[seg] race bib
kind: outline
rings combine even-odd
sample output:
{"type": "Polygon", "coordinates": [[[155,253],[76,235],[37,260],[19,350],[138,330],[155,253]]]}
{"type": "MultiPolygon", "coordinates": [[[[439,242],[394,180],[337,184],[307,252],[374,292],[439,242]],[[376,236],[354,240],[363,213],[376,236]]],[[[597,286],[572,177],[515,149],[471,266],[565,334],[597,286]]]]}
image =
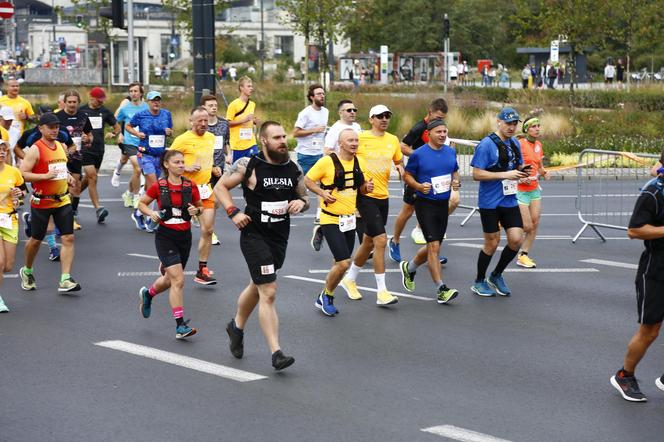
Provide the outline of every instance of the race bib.
{"type": "Polygon", "coordinates": [[[215,139],[214,150],[219,150],[223,149],[224,145],[224,137],[222,136],[215,136],[215,139]]]}
{"type": "Polygon", "coordinates": [[[77,152],[81,150],[82,143],[82,139],[79,135],[79,137],[73,137],[72,139],[76,148],[77,152]]]}
{"type": "Polygon", "coordinates": [[[322,140],[318,138],[312,140],[312,147],[316,149],[322,149],[323,147],[323,140],[322,140]]]}
{"type": "Polygon", "coordinates": [[[251,128],[240,128],[239,133],[239,139],[242,140],[251,140],[253,135],[253,129],[251,128]]]}
{"type": "Polygon", "coordinates": [[[503,195],[507,196],[510,195],[515,195],[517,192],[517,181],[513,180],[509,180],[505,179],[507,180],[502,180],[503,195]]]}
{"type": "Polygon", "coordinates": [[[182,218],[182,213],[181,209],[177,208],[173,207],[175,208],[172,208],[172,217],[164,222],[164,224],[168,224],[171,225],[176,224],[180,224],[185,222],[182,218]]]}
{"type": "Polygon", "coordinates": [[[261,202],[261,222],[265,223],[270,222],[280,222],[286,219],[282,217],[275,218],[266,214],[275,215],[279,215],[281,216],[287,214],[288,208],[288,200],[272,202],[261,202]]]}
{"type": "Polygon", "coordinates": [[[340,215],[339,218],[339,228],[341,232],[345,232],[356,229],[356,219],[355,214],[350,214],[352,215],[340,215]]]}
{"type": "Polygon", "coordinates": [[[431,183],[434,194],[438,194],[448,192],[451,186],[451,173],[446,175],[438,176],[431,178],[431,183]]]}
{"type": "Polygon", "coordinates": [[[56,175],[53,179],[54,180],[66,180],[68,176],[68,172],[66,163],[64,162],[60,162],[58,163],[52,163],[48,165],[49,171],[55,171],[56,175]]]}
{"type": "Polygon", "coordinates": [[[204,184],[206,185],[197,185],[200,195],[201,200],[209,199],[212,195],[212,190],[209,184],[204,184]]]}
{"type": "Polygon", "coordinates": [[[13,225],[12,219],[11,215],[5,213],[1,213],[0,216],[0,228],[12,229],[13,225]]]}
{"type": "Polygon", "coordinates": [[[101,116],[88,116],[92,129],[102,129],[103,125],[103,120],[101,116]]]}
{"type": "Polygon", "coordinates": [[[149,135],[148,140],[148,144],[150,148],[163,148],[165,145],[165,135],[149,135]]]}

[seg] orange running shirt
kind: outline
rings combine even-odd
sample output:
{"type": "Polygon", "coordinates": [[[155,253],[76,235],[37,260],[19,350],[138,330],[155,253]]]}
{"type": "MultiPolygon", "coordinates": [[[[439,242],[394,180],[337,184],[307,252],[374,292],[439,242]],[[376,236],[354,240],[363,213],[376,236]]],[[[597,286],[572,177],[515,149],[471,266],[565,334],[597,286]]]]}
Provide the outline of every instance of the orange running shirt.
{"type": "Polygon", "coordinates": [[[38,209],[45,209],[61,207],[70,203],[70,199],[68,194],[67,171],[67,155],[62,145],[58,141],[54,141],[55,145],[53,148],[47,146],[43,139],[39,139],[33,146],[39,149],[39,159],[33,168],[31,172],[43,174],[48,173],[52,168],[58,173],[57,177],[53,179],[33,182],[32,186],[34,190],[31,206],[38,209]],[[59,199],[45,198],[40,198],[40,195],[62,195],[66,194],[59,199]]]}
{"type": "Polygon", "coordinates": [[[518,184],[518,191],[526,192],[538,189],[539,182],[538,184],[539,165],[544,155],[542,145],[539,141],[531,142],[524,138],[520,138],[519,141],[523,159],[523,164],[533,166],[530,172],[531,184],[518,184]]]}

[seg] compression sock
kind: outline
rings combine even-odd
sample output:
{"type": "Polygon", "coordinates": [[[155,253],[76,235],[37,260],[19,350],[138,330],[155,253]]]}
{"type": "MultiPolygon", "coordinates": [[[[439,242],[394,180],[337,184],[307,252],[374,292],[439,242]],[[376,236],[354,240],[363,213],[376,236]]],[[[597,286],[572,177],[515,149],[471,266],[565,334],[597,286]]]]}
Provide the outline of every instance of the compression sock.
{"type": "Polygon", "coordinates": [[[182,325],[184,322],[183,318],[184,314],[182,305],[178,307],[173,307],[172,310],[172,314],[175,319],[178,326],[182,325]]]}
{"type": "Polygon", "coordinates": [[[118,162],[115,168],[115,174],[119,175],[120,174],[122,169],[124,166],[125,165],[121,162],[118,162]]]}
{"type": "Polygon", "coordinates": [[[408,262],[408,269],[407,269],[409,273],[414,274],[416,273],[418,266],[415,264],[414,259],[413,259],[408,262]]]}
{"type": "Polygon", "coordinates": [[[61,276],[60,282],[64,282],[65,280],[70,279],[71,275],[68,273],[62,273],[61,276]]]}
{"type": "Polygon", "coordinates": [[[353,263],[352,263],[350,268],[347,273],[346,277],[351,281],[355,281],[361,269],[362,268],[357,266],[353,263]]]}
{"type": "Polygon", "coordinates": [[[385,273],[381,273],[383,274],[375,274],[375,277],[378,291],[386,291],[385,277],[385,273]]]}
{"type": "Polygon", "coordinates": [[[53,233],[49,233],[51,234],[46,235],[46,240],[48,245],[50,249],[56,249],[57,247],[55,236],[55,234],[53,233]]]}
{"type": "Polygon", "coordinates": [[[500,260],[499,260],[498,264],[492,273],[495,276],[503,273],[508,264],[515,258],[518,253],[518,250],[513,250],[507,245],[503,250],[500,256],[500,260]]]}
{"type": "Polygon", "coordinates": [[[150,297],[154,297],[160,293],[155,289],[154,285],[148,289],[149,295],[150,297]]]}
{"type": "Polygon", "coordinates": [[[486,272],[490,263],[492,256],[485,253],[482,249],[479,254],[477,265],[477,274],[476,281],[484,281],[486,277],[486,272]]]}

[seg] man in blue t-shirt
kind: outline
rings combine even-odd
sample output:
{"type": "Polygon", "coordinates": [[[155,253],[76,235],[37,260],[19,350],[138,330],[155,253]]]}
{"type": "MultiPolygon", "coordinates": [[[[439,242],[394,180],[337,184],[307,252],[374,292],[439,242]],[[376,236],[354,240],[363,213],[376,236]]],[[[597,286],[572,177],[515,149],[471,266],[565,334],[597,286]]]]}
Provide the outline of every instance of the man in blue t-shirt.
{"type": "Polygon", "coordinates": [[[473,179],[479,182],[478,202],[484,235],[484,245],[478,257],[477,276],[471,290],[479,296],[508,296],[512,293],[501,275],[507,266],[516,256],[523,240],[523,225],[516,197],[518,180],[529,176],[528,166],[524,167],[519,144],[514,137],[519,120],[519,114],[512,108],[507,107],[502,109],[497,116],[497,130],[480,141],[476,148],[471,163],[473,170],[473,179]],[[486,272],[500,241],[500,225],[506,230],[507,245],[502,252],[497,266],[487,280],[486,272]]]}
{"type": "Polygon", "coordinates": [[[414,204],[417,219],[426,241],[426,246],[421,247],[411,261],[401,261],[402,284],[406,290],[412,292],[415,287],[414,279],[417,268],[427,262],[431,276],[437,291],[437,301],[441,304],[446,304],[458,296],[458,291],[447,287],[442,281],[441,266],[439,258],[440,247],[447,228],[451,190],[458,190],[460,186],[456,150],[444,144],[447,137],[447,124],[441,119],[432,119],[427,125],[429,142],[413,151],[406,166],[404,180],[407,186],[417,192],[414,204]]]}

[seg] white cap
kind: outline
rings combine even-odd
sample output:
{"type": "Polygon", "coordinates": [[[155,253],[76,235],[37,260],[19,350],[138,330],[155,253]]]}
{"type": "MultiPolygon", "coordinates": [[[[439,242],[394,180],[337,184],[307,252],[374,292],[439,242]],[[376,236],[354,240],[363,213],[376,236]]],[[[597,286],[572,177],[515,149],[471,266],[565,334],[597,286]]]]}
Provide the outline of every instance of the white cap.
{"type": "Polygon", "coordinates": [[[387,106],[383,105],[375,105],[370,109],[369,114],[369,118],[371,118],[376,115],[379,115],[386,112],[391,112],[387,106]]]}
{"type": "Polygon", "coordinates": [[[14,120],[15,116],[12,108],[8,106],[4,106],[0,108],[0,117],[4,119],[5,120],[14,120]]]}

